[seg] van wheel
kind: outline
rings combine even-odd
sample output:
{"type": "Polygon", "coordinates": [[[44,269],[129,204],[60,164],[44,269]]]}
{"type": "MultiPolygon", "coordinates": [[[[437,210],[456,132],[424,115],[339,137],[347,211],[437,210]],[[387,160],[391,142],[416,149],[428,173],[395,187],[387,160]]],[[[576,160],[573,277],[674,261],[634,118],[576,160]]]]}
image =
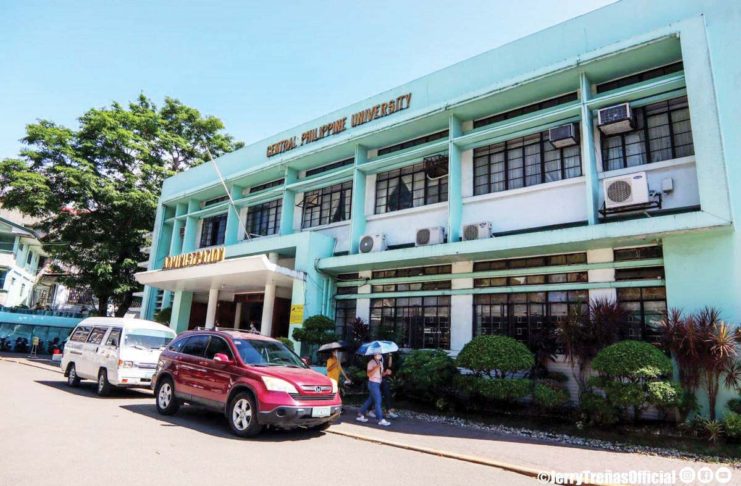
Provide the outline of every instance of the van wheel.
{"type": "Polygon", "coordinates": [[[163,415],[172,415],[176,413],[179,408],[179,403],[175,396],[174,390],[174,386],[171,379],[166,377],[159,380],[155,389],[156,407],[158,412],[163,415]]]}
{"type": "Polygon", "coordinates": [[[99,370],[98,376],[97,389],[97,394],[100,396],[105,396],[109,395],[113,387],[110,383],[107,378],[107,370],[103,368],[99,370]]]}
{"type": "Polygon", "coordinates": [[[75,363],[69,363],[67,371],[67,382],[68,386],[73,387],[77,387],[81,381],[79,377],[76,373],[75,363]]]}
{"type": "Polygon", "coordinates": [[[257,435],[262,429],[262,425],[259,424],[257,418],[257,408],[254,400],[250,394],[245,392],[241,392],[236,395],[229,404],[227,416],[232,432],[241,437],[251,437],[257,435]]]}

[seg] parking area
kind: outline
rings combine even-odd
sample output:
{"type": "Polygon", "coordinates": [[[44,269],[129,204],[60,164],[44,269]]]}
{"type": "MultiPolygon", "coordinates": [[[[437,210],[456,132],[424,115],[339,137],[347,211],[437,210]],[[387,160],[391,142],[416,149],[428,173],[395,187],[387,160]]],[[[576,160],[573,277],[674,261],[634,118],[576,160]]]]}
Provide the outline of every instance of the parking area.
{"type": "Polygon", "coordinates": [[[152,394],[143,391],[120,390],[106,398],[96,397],[93,382],[83,382],[79,388],[68,388],[59,372],[0,359],[0,376],[4,390],[0,404],[0,486],[42,484],[106,485],[121,484],[260,484],[401,484],[412,485],[503,484],[514,485],[537,484],[536,480],[498,469],[319,432],[293,431],[270,431],[252,440],[238,439],[230,433],[223,416],[191,407],[183,407],[173,418],[157,415],[152,394]]]}

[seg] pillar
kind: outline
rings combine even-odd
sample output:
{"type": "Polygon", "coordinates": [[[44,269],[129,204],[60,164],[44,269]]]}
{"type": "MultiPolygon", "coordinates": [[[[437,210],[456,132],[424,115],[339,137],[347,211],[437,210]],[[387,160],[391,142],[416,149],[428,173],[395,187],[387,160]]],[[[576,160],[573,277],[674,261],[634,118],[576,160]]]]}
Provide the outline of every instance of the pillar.
{"type": "Polygon", "coordinates": [[[236,329],[240,329],[242,310],[242,303],[240,302],[236,302],[235,305],[235,314],[233,326],[236,329]]]}
{"type": "MultiPolygon", "coordinates": [[[[268,336],[270,337],[272,333],[272,324],[276,291],[276,284],[269,282],[265,284],[264,294],[262,316],[260,330],[262,335],[268,336]]],[[[268,254],[269,263],[277,264],[278,260],[278,257],[277,253],[272,252],[268,254]]]]}
{"type": "MultiPolygon", "coordinates": [[[[230,203],[228,211],[225,232],[225,245],[231,245],[237,243],[240,237],[240,231],[241,225],[239,219],[239,210],[230,203]]],[[[230,191],[231,199],[232,201],[240,199],[242,196],[242,192],[243,188],[241,186],[233,185],[230,191]]]]}
{"type": "MultiPolygon", "coordinates": [[[[198,218],[190,215],[186,219],[182,247],[182,253],[188,253],[196,250],[198,246],[197,241],[197,234],[198,218]]],[[[196,200],[190,200],[188,204],[188,213],[190,214],[200,210],[200,203],[196,200]]]]}
{"type": "Polygon", "coordinates": [[[174,330],[179,333],[187,330],[189,322],[193,296],[193,292],[181,291],[176,291],[174,294],[170,326],[174,330]]]}
{"type": "Polygon", "coordinates": [[[360,166],[367,161],[367,148],[361,145],[357,145],[355,149],[355,160],[353,176],[351,219],[350,238],[350,254],[357,254],[359,251],[359,241],[365,232],[366,224],[365,204],[366,190],[366,174],[360,170],[360,166]]]}
{"type": "Polygon", "coordinates": [[[586,184],[587,219],[590,225],[597,224],[599,219],[598,205],[599,197],[599,179],[597,171],[597,165],[594,140],[594,136],[591,111],[587,104],[591,96],[591,85],[585,73],[581,73],[580,82],[581,120],[580,124],[581,140],[581,150],[582,166],[586,184]]]}
{"type": "MultiPolygon", "coordinates": [[[[614,253],[612,248],[602,248],[604,249],[587,250],[587,263],[606,263],[614,261],[614,253]]],[[[608,269],[598,269],[588,270],[588,282],[615,282],[615,268],[608,269]]],[[[607,288],[605,289],[589,289],[589,298],[591,302],[596,299],[612,301],[617,301],[617,289],[613,288],[607,288]]]]}
{"type": "Polygon", "coordinates": [[[461,120],[454,116],[449,117],[449,133],[448,156],[449,160],[448,185],[448,234],[447,238],[448,242],[455,242],[461,239],[461,231],[463,207],[462,194],[462,171],[461,150],[452,140],[462,134],[461,120]]]}
{"type": "Polygon", "coordinates": [[[218,303],[219,289],[213,289],[213,288],[209,290],[208,304],[206,316],[205,327],[210,329],[214,328],[215,324],[215,320],[217,307],[218,303]]]}
{"type": "MultiPolygon", "coordinates": [[[[285,235],[292,234],[293,230],[295,201],[296,192],[289,190],[284,190],[281,210],[279,235],[285,235]]],[[[285,179],[284,185],[287,185],[297,181],[298,177],[296,169],[286,168],[284,179],[285,179]]]]}
{"type": "MultiPolygon", "coordinates": [[[[473,338],[473,294],[451,295],[451,313],[450,320],[451,324],[450,335],[450,350],[456,354],[473,338]]],[[[469,273],[473,271],[473,262],[468,261],[466,262],[454,262],[452,265],[452,273],[469,273]]],[[[452,289],[469,289],[473,288],[473,278],[463,278],[461,279],[452,279],[452,289]]]]}

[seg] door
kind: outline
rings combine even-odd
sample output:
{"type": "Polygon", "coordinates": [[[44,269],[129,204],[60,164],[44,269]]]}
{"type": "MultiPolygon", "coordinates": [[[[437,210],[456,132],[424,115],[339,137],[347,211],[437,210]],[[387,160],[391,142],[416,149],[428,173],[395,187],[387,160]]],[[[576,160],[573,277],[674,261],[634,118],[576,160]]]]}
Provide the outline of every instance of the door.
{"type": "Polygon", "coordinates": [[[112,328],[102,343],[99,347],[98,352],[98,361],[100,367],[106,368],[108,380],[115,385],[118,384],[118,367],[119,351],[121,342],[122,328],[112,328]]]}
{"type": "Polygon", "coordinates": [[[231,348],[225,339],[218,336],[211,336],[209,343],[207,347],[203,363],[206,369],[203,376],[203,381],[201,384],[204,394],[204,398],[213,403],[214,406],[222,406],[226,403],[227,396],[232,380],[233,373],[232,369],[235,363],[235,358],[231,348]],[[218,353],[224,354],[229,358],[230,363],[215,361],[214,356],[218,353]]]}
{"type": "Polygon", "coordinates": [[[176,391],[179,395],[186,395],[197,399],[203,395],[201,383],[204,379],[203,375],[205,371],[203,364],[205,352],[209,339],[209,335],[196,335],[187,339],[180,351],[182,354],[178,358],[176,368],[178,380],[175,385],[176,391]]]}
{"type": "Polygon", "coordinates": [[[74,363],[76,368],[76,373],[81,372],[79,367],[83,360],[83,349],[92,330],[92,326],[77,326],[64,346],[64,358],[65,362],[63,363],[65,367],[70,363],[74,363]]]}
{"type": "Polygon", "coordinates": [[[96,379],[100,365],[98,354],[99,348],[103,340],[109,329],[108,327],[100,326],[94,326],[88,338],[87,342],[83,346],[81,363],[78,369],[78,374],[84,377],[92,379],[96,379]]]}

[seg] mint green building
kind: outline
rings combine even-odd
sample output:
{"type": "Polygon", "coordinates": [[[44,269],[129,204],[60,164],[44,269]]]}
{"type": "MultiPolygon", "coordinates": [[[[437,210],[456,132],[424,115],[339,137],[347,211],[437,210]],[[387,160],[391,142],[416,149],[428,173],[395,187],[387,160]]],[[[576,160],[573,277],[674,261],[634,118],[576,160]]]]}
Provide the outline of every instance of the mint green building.
{"type": "Polygon", "coordinates": [[[505,333],[528,343],[585,299],[613,298],[632,313],[625,338],[656,340],[656,323],[666,308],[677,307],[692,311],[706,305],[719,307],[728,321],[741,322],[741,245],[735,217],[741,209],[741,61],[738,55],[741,3],[681,0],[624,0],[529,36],[366,99],[219,158],[214,164],[205,164],[166,180],[159,205],[148,271],[137,275],[145,290],[142,312],[148,318],[161,308],[172,307],[172,326],[180,332],[193,325],[256,326],[266,335],[285,336],[309,314],[332,315],[342,333],[356,315],[409,348],[442,347],[454,353],[479,333],[505,333]]]}

